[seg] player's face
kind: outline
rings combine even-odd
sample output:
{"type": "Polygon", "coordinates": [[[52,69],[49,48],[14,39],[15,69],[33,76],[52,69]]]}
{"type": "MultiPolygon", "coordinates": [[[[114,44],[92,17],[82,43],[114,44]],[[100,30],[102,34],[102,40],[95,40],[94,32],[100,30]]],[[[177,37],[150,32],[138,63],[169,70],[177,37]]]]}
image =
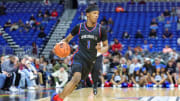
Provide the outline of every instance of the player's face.
{"type": "Polygon", "coordinates": [[[99,15],[99,11],[93,11],[89,13],[87,13],[87,17],[92,23],[96,23],[98,19],[99,15]]]}

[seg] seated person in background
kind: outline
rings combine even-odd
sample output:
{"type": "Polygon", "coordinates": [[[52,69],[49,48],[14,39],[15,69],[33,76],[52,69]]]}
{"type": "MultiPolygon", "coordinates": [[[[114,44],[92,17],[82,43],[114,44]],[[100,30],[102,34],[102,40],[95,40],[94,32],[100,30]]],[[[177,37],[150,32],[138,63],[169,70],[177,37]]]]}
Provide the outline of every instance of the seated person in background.
{"type": "Polygon", "coordinates": [[[39,38],[45,38],[46,37],[46,33],[44,32],[44,28],[41,28],[41,29],[38,35],[39,38]]]}
{"type": "Polygon", "coordinates": [[[26,21],[25,27],[24,28],[25,32],[29,32],[30,28],[31,30],[31,26],[29,22],[30,21],[26,21]]]}
{"type": "Polygon", "coordinates": [[[104,25],[107,25],[108,23],[108,19],[107,21],[106,16],[103,16],[103,19],[99,22],[103,22],[104,25]]]}
{"type": "Polygon", "coordinates": [[[129,39],[130,37],[131,36],[127,33],[129,32],[124,32],[122,36],[123,39],[129,39]]]}
{"type": "Polygon", "coordinates": [[[112,50],[114,53],[117,48],[117,51],[121,51],[122,49],[122,44],[120,43],[119,42],[117,39],[114,39],[114,44],[112,46],[112,50]]]}
{"type": "Polygon", "coordinates": [[[157,36],[157,34],[156,30],[152,29],[149,34],[149,37],[152,38],[156,38],[157,36]]]}
{"type": "Polygon", "coordinates": [[[134,0],[131,0],[127,3],[129,4],[133,4],[131,5],[135,4],[134,0]]]}
{"type": "Polygon", "coordinates": [[[164,33],[163,36],[164,39],[168,38],[172,38],[173,36],[173,34],[168,30],[170,29],[166,28],[164,33]]]}
{"type": "Polygon", "coordinates": [[[134,88],[135,87],[143,86],[148,83],[146,81],[146,80],[140,72],[140,68],[138,67],[137,66],[134,70],[134,72],[131,78],[131,79],[133,83],[134,88]]]}
{"type": "Polygon", "coordinates": [[[155,18],[153,18],[150,25],[150,29],[154,29],[154,30],[158,29],[158,23],[157,23],[155,18]]]}
{"type": "Polygon", "coordinates": [[[6,11],[6,7],[2,4],[1,6],[0,4],[0,15],[2,15],[6,14],[5,9],[6,11]]]}
{"type": "Polygon", "coordinates": [[[56,87],[63,88],[68,80],[68,73],[66,72],[64,67],[62,66],[64,65],[60,65],[60,66],[59,70],[58,70],[53,73],[52,74],[53,77],[57,78],[56,85],[56,87]]]}
{"type": "Polygon", "coordinates": [[[12,31],[16,31],[19,27],[16,23],[13,23],[10,28],[11,33],[12,31]]]}
{"type": "Polygon", "coordinates": [[[177,78],[176,69],[176,64],[174,64],[174,62],[170,60],[169,62],[168,60],[167,68],[166,68],[168,73],[172,76],[172,80],[175,81],[175,84],[179,84],[177,82],[176,76],[177,78]]]}
{"type": "Polygon", "coordinates": [[[150,44],[148,50],[148,52],[153,53],[151,52],[155,52],[155,47],[154,49],[153,44],[150,44]]]}
{"type": "Polygon", "coordinates": [[[170,11],[171,16],[174,16],[172,17],[177,16],[177,13],[175,7],[172,7],[171,12],[170,11]]]}
{"type": "Polygon", "coordinates": [[[140,38],[144,38],[144,37],[139,29],[135,35],[136,40],[137,39],[140,38]]]}
{"type": "Polygon", "coordinates": [[[40,18],[43,17],[43,14],[41,10],[39,10],[37,16],[38,17],[40,18]]]}
{"type": "Polygon", "coordinates": [[[171,28],[171,24],[170,21],[166,21],[168,22],[164,25],[165,30],[166,28],[170,29],[171,28]]]}
{"type": "Polygon", "coordinates": [[[114,74],[112,75],[111,82],[113,83],[113,87],[122,87],[122,85],[121,84],[125,82],[125,78],[121,75],[120,74],[120,69],[116,67],[114,69],[114,74]]]}
{"type": "Polygon", "coordinates": [[[49,19],[49,16],[46,14],[44,14],[42,23],[48,23],[49,19]]]}
{"type": "Polygon", "coordinates": [[[166,9],[163,14],[164,14],[165,17],[169,17],[170,15],[170,11],[169,13],[168,9],[166,9]]]}
{"type": "Polygon", "coordinates": [[[139,4],[146,4],[145,0],[141,0],[140,2],[139,0],[139,4]]]}
{"type": "Polygon", "coordinates": [[[51,18],[57,18],[58,16],[58,12],[56,10],[52,10],[54,11],[51,13],[51,18]]]}
{"type": "Polygon", "coordinates": [[[110,33],[112,33],[113,26],[114,22],[113,23],[112,18],[109,18],[107,27],[108,29],[106,30],[110,33]]]}
{"type": "Polygon", "coordinates": [[[158,21],[160,22],[164,22],[165,20],[165,18],[163,13],[162,12],[160,16],[158,16],[158,21]]]}
{"type": "Polygon", "coordinates": [[[4,30],[6,28],[10,28],[12,25],[10,18],[4,25],[4,30]]]}
{"type": "Polygon", "coordinates": [[[164,49],[163,47],[163,52],[164,54],[173,52],[173,51],[167,44],[164,49]]]}

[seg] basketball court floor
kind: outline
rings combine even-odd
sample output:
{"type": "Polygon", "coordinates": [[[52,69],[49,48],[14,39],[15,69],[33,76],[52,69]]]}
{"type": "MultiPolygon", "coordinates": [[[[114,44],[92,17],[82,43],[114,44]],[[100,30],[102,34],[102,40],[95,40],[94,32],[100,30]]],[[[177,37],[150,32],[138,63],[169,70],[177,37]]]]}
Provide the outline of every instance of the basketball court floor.
{"type": "MultiPolygon", "coordinates": [[[[63,101],[180,101],[180,89],[176,88],[172,89],[173,88],[98,88],[98,94],[95,96],[93,95],[92,88],[85,88],[77,90],[76,90],[63,101]]],[[[2,91],[1,89],[0,94],[0,101],[50,101],[50,97],[53,92],[60,92],[63,90],[61,89],[48,89],[43,88],[36,90],[20,90],[16,92],[2,91]]]]}

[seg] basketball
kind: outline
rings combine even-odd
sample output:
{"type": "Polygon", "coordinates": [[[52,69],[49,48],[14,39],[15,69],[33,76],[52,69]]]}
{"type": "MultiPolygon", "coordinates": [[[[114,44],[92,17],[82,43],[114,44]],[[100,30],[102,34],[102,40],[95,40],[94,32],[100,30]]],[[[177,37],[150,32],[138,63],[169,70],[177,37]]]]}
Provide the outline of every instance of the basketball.
{"type": "Polygon", "coordinates": [[[54,48],[54,53],[61,58],[67,57],[70,53],[71,51],[69,44],[65,43],[66,42],[62,42],[57,44],[56,44],[54,48]]]}

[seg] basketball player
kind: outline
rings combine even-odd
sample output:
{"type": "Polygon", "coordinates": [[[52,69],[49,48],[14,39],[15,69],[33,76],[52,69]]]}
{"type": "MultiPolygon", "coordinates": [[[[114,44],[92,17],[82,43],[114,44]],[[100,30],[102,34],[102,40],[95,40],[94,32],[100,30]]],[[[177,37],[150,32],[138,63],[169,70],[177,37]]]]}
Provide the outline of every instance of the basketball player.
{"type": "Polygon", "coordinates": [[[99,15],[99,8],[95,5],[90,5],[86,10],[87,21],[76,26],[75,27],[69,35],[64,39],[63,38],[62,42],[70,43],[68,42],[76,35],[80,36],[79,37],[79,47],[77,51],[75,53],[73,57],[72,64],[72,70],[73,76],[70,82],[68,83],[67,84],[61,94],[53,94],[51,100],[52,101],[63,101],[63,99],[67,96],[72,93],[72,92],[76,87],[82,78],[82,80],[84,80],[86,79],[90,71],[91,73],[92,69],[97,57],[97,51],[101,53],[102,54],[107,52],[108,50],[108,45],[107,34],[104,28],[102,28],[100,24],[97,23],[97,22],[99,15]],[[100,43],[101,41],[103,45],[101,48],[100,43]]]}

